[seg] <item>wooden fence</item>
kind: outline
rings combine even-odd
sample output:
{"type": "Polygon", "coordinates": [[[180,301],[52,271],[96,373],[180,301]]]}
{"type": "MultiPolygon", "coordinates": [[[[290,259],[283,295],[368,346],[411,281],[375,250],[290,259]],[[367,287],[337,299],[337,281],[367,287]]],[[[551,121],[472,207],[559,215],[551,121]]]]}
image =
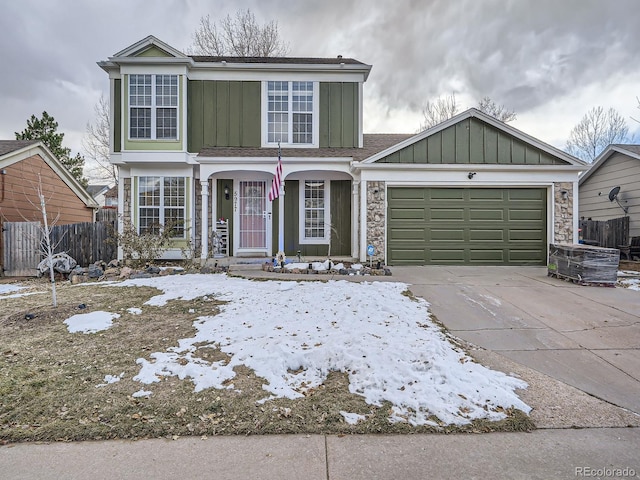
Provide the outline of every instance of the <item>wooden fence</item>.
{"type": "Polygon", "coordinates": [[[36,268],[41,259],[40,253],[41,231],[40,222],[2,222],[2,255],[1,259],[5,276],[36,276],[37,273],[36,268]]]}
{"type": "Polygon", "coordinates": [[[56,226],[51,229],[51,242],[55,249],[55,253],[65,252],[77,261],[78,265],[85,266],[101,260],[107,262],[117,258],[117,242],[114,233],[118,230],[115,222],[88,222],[56,226]]]}
{"type": "MultiPolygon", "coordinates": [[[[116,221],[110,222],[91,222],[54,226],[51,230],[51,241],[55,253],[66,253],[76,260],[79,266],[86,266],[100,260],[107,262],[117,257],[117,242],[115,236],[117,228],[116,221]]],[[[37,276],[37,264],[42,260],[41,246],[42,238],[41,226],[39,222],[3,222],[2,227],[2,268],[5,276],[37,276]]]]}
{"type": "Polygon", "coordinates": [[[623,245],[629,245],[629,217],[627,216],[604,221],[584,220],[579,221],[583,241],[585,243],[607,248],[618,248],[623,245]]]}

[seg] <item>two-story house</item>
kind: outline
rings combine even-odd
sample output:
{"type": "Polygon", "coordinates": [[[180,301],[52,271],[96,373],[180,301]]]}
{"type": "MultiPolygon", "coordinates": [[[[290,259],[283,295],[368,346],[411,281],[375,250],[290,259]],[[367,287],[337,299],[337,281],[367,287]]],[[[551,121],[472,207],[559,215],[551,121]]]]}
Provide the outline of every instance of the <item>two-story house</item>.
{"type": "Polygon", "coordinates": [[[577,194],[577,178],[583,164],[574,158],[476,110],[472,109],[418,135],[363,134],[363,88],[372,66],[347,58],[251,58],[188,56],[150,35],[99,64],[110,77],[111,161],[119,167],[118,198],[121,217],[143,233],[160,225],[173,225],[175,236],[173,258],[187,242],[201,249],[203,259],[212,254],[211,234],[222,219],[228,227],[228,254],[235,256],[270,256],[283,249],[287,256],[348,256],[366,260],[368,246],[374,246],[374,257],[390,264],[459,263],[508,264],[545,263],[548,242],[574,240],[578,214],[572,200],[577,194]],[[284,191],[272,203],[268,197],[280,155],[284,191]]]}

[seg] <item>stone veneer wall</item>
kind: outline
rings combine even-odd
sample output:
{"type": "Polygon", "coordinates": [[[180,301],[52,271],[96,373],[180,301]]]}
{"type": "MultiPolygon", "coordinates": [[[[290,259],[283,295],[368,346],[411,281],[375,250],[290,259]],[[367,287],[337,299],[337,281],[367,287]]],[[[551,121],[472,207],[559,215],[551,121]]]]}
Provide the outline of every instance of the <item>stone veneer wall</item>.
{"type": "Polygon", "coordinates": [[[385,256],[385,186],[385,182],[367,182],[367,189],[366,193],[367,197],[366,208],[367,208],[366,225],[366,239],[367,245],[373,245],[375,250],[374,260],[382,260],[385,256]]]}
{"type": "Polygon", "coordinates": [[[555,243],[569,244],[573,243],[573,184],[569,182],[554,183],[554,200],[555,204],[554,219],[554,229],[555,243]],[[567,191],[567,197],[563,198],[562,191],[567,191]]]}
{"type": "Polygon", "coordinates": [[[132,185],[132,178],[123,178],[123,211],[118,213],[121,213],[124,224],[132,224],[132,213],[131,209],[132,207],[131,203],[132,185]]]}

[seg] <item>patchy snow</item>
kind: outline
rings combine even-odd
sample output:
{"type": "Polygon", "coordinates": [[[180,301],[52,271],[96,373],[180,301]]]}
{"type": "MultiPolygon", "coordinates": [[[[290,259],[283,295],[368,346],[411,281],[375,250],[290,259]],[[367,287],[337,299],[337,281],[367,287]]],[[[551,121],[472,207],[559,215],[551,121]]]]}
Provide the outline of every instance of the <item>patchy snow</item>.
{"type": "Polygon", "coordinates": [[[179,345],[137,360],[142,368],[134,380],[147,384],[158,382],[163,375],[192,379],[196,392],[208,388],[234,388],[222,383],[235,377],[234,366],[245,365],[267,381],[263,387],[270,395],[265,400],[282,397],[294,399],[303,397],[305,392],[321,385],[331,370],[348,373],[350,392],[364,397],[368,403],[379,406],[386,400],[394,404],[390,420],[408,422],[415,425],[432,424],[431,415],[448,424],[465,424],[476,418],[495,420],[505,418],[504,409],[515,407],[528,413],[531,409],[516,396],[515,389],[527,388],[525,382],[477,364],[451,341],[430,319],[427,301],[403,296],[407,284],[393,282],[355,283],[342,280],[325,282],[252,281],[220,275],[184,275],[124,281],[121,286],[151,286],[164,292],[151,298],[146,304],[160,306],[173,299],[188,300],[207,295],[226,301],[218,315],[200,317],[193,323],[197,331],[195,337],[179,340],[179,345]],[[208,362],[194,355],[198,349],[209,344],[229,355],[230,361],[208,362]]]}
{"type": "Polygon", "coordinates": [[[132,396],[132,397],[137,398],[143,397],[147,397],[151,396],[153,392],[149,391],[146,391],[142,389],[138,391],[133,393],[132,396]]]}
{"type": "Polygon", "coordinates": [[[101,311],[96,311],[85,314],[80,314],[74,315],[63,322],[67,325],[68,331],[72,333],[81,332],[86,334],[91,333],[95,333],[99,331],[106,330],[112,326],[112,320],[120,317],[120,314],[101,311]]]}
{"type": "Polygon", "coordinates": [[[353,425],[357,424],[359,421],[363,421],[366,420],[366,416],[354,413],[344,412],[346,411],[340,411],[339,413],[343,416],[347,424],[353,425]]]}
{"type": "Polygon", "coordinates": [[[127,312],[134,315],[138,315],[142,314],[142,309],[136,307],[132,307],[127,309],[127,312]]]}
{"type": "Polygon", "coordinates": [[[113,383],[119,382],[124,376],[124,372],[123,372],[119,375],[105,375],[104,379],[102,380],[106,383],[99,384],[95,387],[98,388],[106,386],[113,383]]]}
{"type": "Polygon", "coordinates": [[[0,295],[4,295],[9,293],[16,292],[22,289],[27,288],[19,285],[7,284],[0,284],[0,295]]]}
{"type": "Polygon", "coordinates": [[[22,297],[26,296],[39,294],[44,292],[37,291],[35,292],[31,292],[13,293],[15,292],[19,292],[28,288],[24,286],[12,284],[0,284],[0,299],[5,299],[22,297]]]}
{"type": "Polygon", "coordinates": [[[640,291],[640,278],[627,278],[623,279],[617,281],[626,288],[630,289],[631,290],[640,291]]]}

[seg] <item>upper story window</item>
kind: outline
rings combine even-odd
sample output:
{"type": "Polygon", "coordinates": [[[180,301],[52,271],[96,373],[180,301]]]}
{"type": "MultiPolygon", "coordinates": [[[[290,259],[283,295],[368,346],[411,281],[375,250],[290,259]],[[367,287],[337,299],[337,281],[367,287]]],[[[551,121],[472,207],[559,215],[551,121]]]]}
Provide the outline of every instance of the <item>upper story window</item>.
{"type": "Polygon", "coordinates": [[[317,144],[318,120],[317,107],[318,101],[317,86],[314,82],[302,81],[267,81],[266,86],[266,144],[276,144],[310,146],[317,144]]]}
{"type": "Polygon", "coordinates": [[[178,75],[131,74],[129,78],[129,139],[170,139],[174,140],[178,138],[178,75]]]}

